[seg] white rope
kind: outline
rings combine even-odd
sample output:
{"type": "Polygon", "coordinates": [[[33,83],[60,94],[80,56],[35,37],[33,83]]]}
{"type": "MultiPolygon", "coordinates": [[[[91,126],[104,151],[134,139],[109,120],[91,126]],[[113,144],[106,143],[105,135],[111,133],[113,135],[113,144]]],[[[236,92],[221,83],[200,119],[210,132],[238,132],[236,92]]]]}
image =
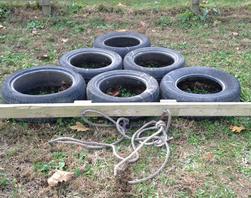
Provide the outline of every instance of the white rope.
{"type": "Polygon", "coordinates": [[[127,130],[127,126],[129,123],[129,119],[123,117],[119,118],[115,121],[114,119],[107,115],[101,112],[94,110],[87,110],[82,112],[83,120],[88,124],[92,126],[110,126],[112,125],[97,124],[92,122],[84,116],[88,113],[95,113],[100,115],[112,122],[115,125],[118,132],[122,137],[118,140],[110,144],[88,141],[84,141],[80,140],[70,137],[62,137],[49,141],[50,144],[55,143],[74,144],[79,145],[87,149],[94,149],[111,148],[113,152],[114,156],[121,161],[114,166],[114,175],[117,176],[118,172],[126,169],[129,163],[136,162],[139,158],[139,153],[140,149],[144,146],[149,146],[165,147],[166,152],[165,159],[161,166],[153,173],[143,178],[133,180],[127,182],[130,184],[134,184],[146,181],[155,177],[163,170],[167,163],[170,155],[170,150],[169,146],[168,141],[173,138],[169,138],[167,134],[170,127],[171,119],[171,115],[169,111],[166,111],[162,114],[167,117],[167,121],[162,120],[156,121],[153,120],[145,124],[134,133],[131,137],[126,134],[127,130]],[[123,157],[118,154],[116,147],[117,144],[126,139],[131,139],[131,145],[133,150],[127,157],[123,157]],[[158,130],[149,136],[143,136],[144,133],[151,130],[158,130]]]}

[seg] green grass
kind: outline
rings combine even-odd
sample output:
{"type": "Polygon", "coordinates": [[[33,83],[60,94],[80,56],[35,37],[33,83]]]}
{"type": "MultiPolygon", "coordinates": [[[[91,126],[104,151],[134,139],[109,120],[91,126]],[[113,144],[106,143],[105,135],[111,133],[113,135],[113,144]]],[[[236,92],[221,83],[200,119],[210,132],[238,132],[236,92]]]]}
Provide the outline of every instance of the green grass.
{"type": "MultiPolygon", "coordinates": [[[[130,0],[126,1],[116,0],[108,0],[104,1],[100,0],[94,0],[90,1],[86,0],[68,0],[70,1],[62,0],[54,0],[52,1],[54,5],[67,6],[74,12],[78,11],[83,8],[88,7],[96,6],[97,7],[100,5],[110,6],[114,6],[127,7],[135,9],[159,9],[172,8],[186,6],[190,5],[190,0],[158,0],[154,1],[148,0],[136,0],[138,1],[130,0]]],[[[215,0],[211,0],[206,3],[202,3],[203,6],[218,7],[229,6],[234,7],[238,7],[242,5],[250,5],[250,1],[248,0],[223,0],[219,1],[215,0]]],[[[24,6],[29,7],[38,8],[38,0],[34,0],[30,1],[26,0],[23,1],[19,0],[11,0],[13,1],[2,0],[0,5],[3,4],[3,5],[7,4],[9,7],[18,6],[24,6]]]]}
{"type": "Polygon", "coordinates": [[[0,189],[5,189],[10,183],[9,179],[8,178],[5,174],[1,173],[0,174],[0,189]]]}
{"type": "Polygon", "coordinates": [[[61,152],[53,152],[52,155],[52,159],[48,162],[42,162],[44,161],[39,162],[35,162],[33,165],[33,169],[36,171],[38,171],[47,174],[51,171],[56,170],[66,170],[66,166],[65,159],[67,157],[65,153],[61,152]]]}
{"type": "MultiPolygon", "coordinates": [[[[1,1],[0,18],[0,24],[7,28],[1,29],[0,42],[0,63],[1,83],[10,74],[15,71],[37,65],[52,64],[58,64],[58,59],[64,52],[83,47],[92,47],[93,40],[98,35],[106,32],[124,29],[142,32],[149,36],[153,45],[171,48],[178,50],[185,56],[187,65],[210,66],[231,73],[240,81],[242,89],[241,97],[242,101],[251,102],[251,74],[250,70],[251,52],[249,47],[251,32],[250,19],[248,1],[211,0],[204,8],[211,10],[215,7],[221,12],[219,16],[214,14],[204,18],[195,17],[187,8],[188,1],[143,1],[133,1],[107,1],[103,3],[99,1],[60,1],[60,5],[67,4],[55,16],[48,18],[42,17],[34,2],[33,9],[12,12],[13,8],[4,1],[1,1]],[[234,7],[238,3],[238,7],[229,11],[224,6],[234,7]],[[173,13],[169,11],[174,7],[179,8],[173,13]],[[92,9],[87,15],[85,9],[92,9]],[[149,9],[145,12],[138,12],[142,9],[149,9]],[[148,25],[143,28],[141,21],[148,25]],[[115,6],[120,3],[127,6],[115,6]],[[62,39],[69,39],[64,43],[62,39]],[[133,9],[128,14],[128,9],[133,9]]],[[[130,193],[143,197],[234,197],[242,195],[248,197],[251,173],[250,166],[251,118],[232,118],[232,117],[212,120],[173,119],[170,132],[174,139],[170,142],[171,148],[171,157],[167,168],[155,180],[133,186],[130,193]],[[231,132],[230,125],[243,126],[247,129],[239,134],[231,132]]],[[[114,130],[100,128],[91,130],[87,132],[75,132],[68,128],[82,119],[57,119],[56,124],[41,124],[37,126],[22,122],[4,121],[0,125],[0,140],[9,145],[3,151],[3,158],[0,162],[0,166],[6,174],[0,175],[0,187],[8,197],[12,194],[26,198],[31,191],[36,198],[39,193],[37,185],[44,191],[47,179],[55,169],[73,171],[77,177],[71,183],[58,187],[56,194],[66,196],[70,192],[76,192],[85,197],[116,196],[115,183],[113,175],[113,167],[118,161],[113,158],[110,150],[89,151],[76,146],[57,145],[51,147],[47,143],[50,139],[60,136],[67,136],[97,141],[112,142],[117,138],[114,130]],[[14,185],[10,185],[12,181],[16,181],[14,185]]],[[[134,177],[140,177],[148,174],[150,170],[162,162],[164,156],[162,150],[148,148],[141,152],[142,159],[132,167],[134,177]]],[[[125,155],[129,150],[127,141],[119,146],[119,151],[125,155]]],[[[7,1],[13,4],[24,4],[24,1],[7,1]]],[[[46,193],[41,197],[47,197],[46,193]]]]}

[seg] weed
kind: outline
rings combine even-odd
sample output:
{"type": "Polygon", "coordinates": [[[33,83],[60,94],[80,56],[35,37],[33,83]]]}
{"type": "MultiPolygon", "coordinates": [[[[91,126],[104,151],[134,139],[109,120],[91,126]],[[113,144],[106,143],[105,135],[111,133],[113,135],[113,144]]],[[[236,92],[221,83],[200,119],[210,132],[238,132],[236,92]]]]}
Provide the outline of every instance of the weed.
{"type": "Polygon", "coordinates": [[[53,152],[52,154],[52,158],[56,160],[63,160],[67,157],[65,153],[63,152],[53,152]]]}
{"type": "Polygon", "coordinates": [[[74,157],[79,160],[80,163],[83,163],[87,155],[87,153],[83,151],[75,153],[74,152],[74,157]]]}
{"type": "Polygon", "coordinates": [[[36,172],[37,171],[47,174],[52,170],[65,170],[66,168],[65,160],[67,156],[66,155],[65,153],[61,152],[53,152],[52,155],[52,160],[48,162],[35,162],[37,163],[33,164],[33,168],[36,172]]]}
{"type": "Polygon", "coordinates": [[[75,14],[79,12],[79,11],[84,7],[80,5],[75,3],[74,1],[73,3],[68,6],[69,14],[75,14]]]}
{"type": "Polygon", "coordinates": [[[0,174],[0,189],[5,189],[10,183],[9,179],[8,178],[5,174],[1,173],[0,174]]]}
{"type": "Polygon", "coordinates": [[[228,187],[220,183],[215,183],[215,181],[207,181],[203,187],[198,189],[197,189],[196,193],[196,197],[214,197],[231,198],[236,197],[235,193],[228,187]]]}
{"type": "Polygon", "coordinates": [[[83,175],[83,171],[79,168],[76,168],[74,171],[74,175],[77,177],[79,177],[83,175]]]}
{"type": "Polygon", "coordinates": [[[47,174],[52,170],[65,170],[65,162],[63,161],[57,161],[53,160],[48,163],[40,162],[35,163],[33,166],[34,170],[37,171],[47,174]]]}
{"type": "Polygon", "coordinates": [[[193,134],[189,135],[188,139],[188,143],[194,145],[199,145],[201,142],[201,137],[197,135],[193,134]]]}
{"type": "Polygon", "coordinates": [[[206,8],[202,9],[202,14],[200,15],[195,15],[191,10],[187,10],[184,12],[178,15],[178,21],[181,25],[181,27],[186,28],[192,27],[193,26],[197,26],[201,24],[211,23],[213,20],[213,16],[219,15],[219,13],[218,9],[214,8],[206,8]]]}
{"type": "Polygon", "coordinates": [[[146,197],[150,198],[154,197],[158,197],[157,194],[157,188],[154,182],[153,181],[150,185],[146,185],[143,183],[138,184],[135,186],[137,190],[141,195],[142,197],[146,197]]]}
{"type": "Polygon", "coordinates": [[[155,22],[155,26],[157,26],[161,28],[162,30],[166,28],[166,27],[170,27],[172,24],[173,23],[172,20],[169,16],[162,16],[156,21],[155,22]]]}
{"type": "Polygon", "coordinates": [[[1,21],[7,18],[7,17],[10,13],[10,9],[7,8],[3,6],[1,6],[0,9],[0,21],[1,21]]]}
{"type": "Polygon", "coordinates": [[[35,30],[33,29],[37,30],[40,29],[44,29],[45,27],[44,23],[42,21],[36,20],[32,20],[28,22],[26,26],[27,29],[30,30],[35,30]]]}

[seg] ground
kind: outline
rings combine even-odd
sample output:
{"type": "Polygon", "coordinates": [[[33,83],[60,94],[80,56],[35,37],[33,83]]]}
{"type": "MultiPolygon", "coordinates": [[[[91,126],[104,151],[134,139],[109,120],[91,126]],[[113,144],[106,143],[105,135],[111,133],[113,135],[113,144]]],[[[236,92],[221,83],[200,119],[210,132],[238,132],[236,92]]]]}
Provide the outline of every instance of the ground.
{"type": "MultiPolygon", "coordinates": [[[[151,181],[132,186],[121,187],[113,176],[113,166],[117,161],[109,150],[88,151],[79,147],[62,145],[50,146],[47,141],[60,136],[72,136],[77,138],[88,139],[110,142],[116,138],[115,129],[93,128],[85,132],[76,132],[70,129],[79,119],[59,119],[53,124],[29,124],[24,121],[2,120],[0,126],[0,197],[251,197],[251,191],[251,132],[251,118],[234,118],[229,118],[194,120],[196,119],[174,118],[171,125],[170,133],[173,137],[171,143],[171,157],[167,167],[158,177],[151,181]],[[69,183],[65,183],[53,188],[48,188],[47,179],[57,169],[75,172],[75,178],[69,183]],[[230,126],[242,126],[246,128],[240,133],[235,133],[230,130],[230,126]]],[[[208,13],[199,18],[192,15],[189,10],[187,1],[168,1],[108,1],[104,5],[97,1],[78,1],[66,4],[61,1],[55,4],[53,18],[42,17],[36,3],[19,1],[0,1],[0,78],[2,82],[9,73],[36,65],[57,64],[60,56],[66,51],[82,47],[91,47],[95,37],[105,32],[131,30],[143,33],[150,37],[153,45],[172,48],[181,52],[185,57],[188,66],[194,65],[211,66],[228,72],[238,78],[242,87],[241,101],[251,101],[251,73],[250,69],[251,57],[251,13],[250,1],[223,1],[219,3],[215,1],[204,1],[203,6],[208,13]]],[[[156,148],[147,148],[141,152],[142,159],[130,169],[130,177],[142,176],[164,160],[164,152],[156,148]]],[[[129,150],[127,141],[120,146],[124,154],[129,150]]]]}

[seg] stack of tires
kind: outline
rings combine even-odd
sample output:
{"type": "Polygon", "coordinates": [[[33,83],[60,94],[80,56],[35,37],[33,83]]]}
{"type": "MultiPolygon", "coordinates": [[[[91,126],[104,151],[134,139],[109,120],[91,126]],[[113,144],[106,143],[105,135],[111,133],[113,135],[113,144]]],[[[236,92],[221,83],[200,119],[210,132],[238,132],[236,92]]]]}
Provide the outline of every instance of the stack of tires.
{"type": "Polygon", "coordinates": [[[185,61],[183,56],[177,51],[166,48],[156,47],[152,47],[149,38],[142,34],[131,32],[112,32],[97,37],[94,42],[93,48],[82,48],[65,53],[59,60],[60,67],[51,65],[35,67],[19,71],[9,76],[4,82],[2,89],[2,94],[3,98],[6,103],[70,103],[76,100],[83,100],[87,99],[96,102],[156,102],[161,99],[174,99],[178,101],[193,102],[211,102],[240,101],[240,85],[237,79],[227,73],[208,67],[185,67],[185,61]]]}

